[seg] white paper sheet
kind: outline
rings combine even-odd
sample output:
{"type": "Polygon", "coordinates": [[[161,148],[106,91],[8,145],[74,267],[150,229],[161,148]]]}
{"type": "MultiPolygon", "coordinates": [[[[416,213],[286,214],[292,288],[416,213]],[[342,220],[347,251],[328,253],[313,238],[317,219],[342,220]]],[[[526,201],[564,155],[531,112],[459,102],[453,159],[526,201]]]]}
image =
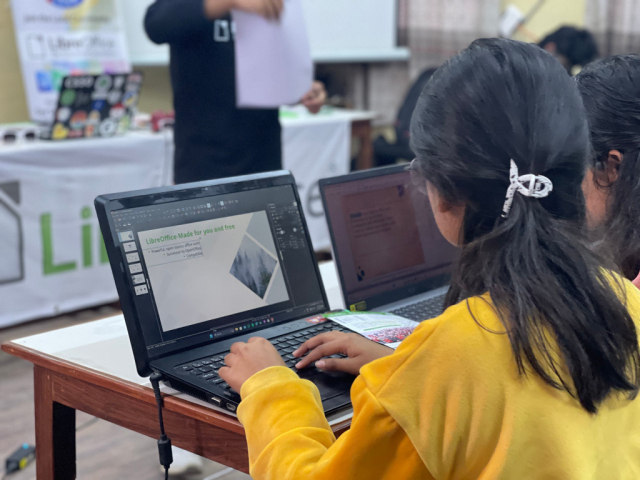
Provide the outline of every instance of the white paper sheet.
{"type": "Polygon", "coordinates": [[[313,66],[307,33],[302,10],[301,0],[284,0],[284,8],[279,20],[268,20],[255,14],[234,10],[233,17],[235,23],[236,95],[238,107],[273,108],[298,102],[311,87],[313,79],[313,66]]]}

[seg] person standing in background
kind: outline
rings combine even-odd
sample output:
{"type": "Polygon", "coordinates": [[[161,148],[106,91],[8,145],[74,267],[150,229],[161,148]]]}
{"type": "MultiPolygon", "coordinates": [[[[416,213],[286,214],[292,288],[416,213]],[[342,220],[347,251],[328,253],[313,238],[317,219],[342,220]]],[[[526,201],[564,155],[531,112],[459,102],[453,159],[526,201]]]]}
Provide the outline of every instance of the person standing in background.
{"type": "MultiPolygon", "coordinates": [[[[175,151],[174,177],[177,184],[281,169],[281,132],[277,109],[240,109],[236,107],[234,33],[235,29],[229,12],[235,9],[254,13],[271,20],[277,20],[283,8],[283,0],[156,0],[147,10],[144,23],[147,34],[151,41],[158,44],[168,43],[170,47],[170,71],[174,97],[175,121],[174,133],[175,151]]],[[[317,113],[327,98],[323,83],[314,82],[312,89],[300,100],[313,113],[317,113]]]]}
{"type": "Polygon", "coordinates": [[[565,68],[570,75],[575,75],[579,69],[598,57],[598,50],[597,45],[593,36],[590,32],[584,29],[578,29],[574,27],[564,26],[545,37],[538,45],[545,50],[552,54],[565,68]]]}

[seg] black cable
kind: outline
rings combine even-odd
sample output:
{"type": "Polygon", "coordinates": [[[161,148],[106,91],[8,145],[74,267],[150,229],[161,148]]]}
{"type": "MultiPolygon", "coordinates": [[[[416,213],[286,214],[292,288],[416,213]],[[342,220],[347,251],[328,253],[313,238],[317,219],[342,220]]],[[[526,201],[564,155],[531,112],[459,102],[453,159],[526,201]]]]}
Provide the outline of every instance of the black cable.
{"type": "Polygon", "coordinates": [[[168,474],[170,466],[173,460],[171,446],[171,441],[165,433],[162,408],[163,402],[160,390],[159,382],[164,378],[159,372],[154,372],[150,378],[158,408],[158,413],[160,429],[161,434],[158,443],[159,459],[160,463],[165,469],[165,480],[168,480],[168,474]]]}

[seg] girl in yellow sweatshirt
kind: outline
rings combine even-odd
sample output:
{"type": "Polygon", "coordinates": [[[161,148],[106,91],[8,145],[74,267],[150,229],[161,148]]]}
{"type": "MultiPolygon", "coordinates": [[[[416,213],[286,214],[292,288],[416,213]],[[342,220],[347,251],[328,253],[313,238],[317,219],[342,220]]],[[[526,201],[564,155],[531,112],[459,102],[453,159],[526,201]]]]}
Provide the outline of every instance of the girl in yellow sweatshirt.
{"type": "Polygon", "coordinates": [[[263,338],[233,345],[220,374],[243,398],[237,413],[246,430],[252,477],[259,479],[554,479],[640,479],[640,402],[637,398],[640,362],[636,324],[640,319],[640,292],[589,249],[585,233],[585,204],[581,189],[589,147],[589,133],[581,99],[574,83],[556,60],[538,47],[510,40],[479,40],[438,69],[422,93],[412,120],[411,141],[416,157],[414,169],[426,188],[439,228],[446,238],[461,247],[461,256],[447,300],[449,307],[440,317],[423,323],[394,352],[354,335],[330,333],[310,339],[296,352],[302,368],[314,362],[318,368],[359,373],[351,391],[354,411],[351,429],[336,440],[326,420],[316,387],[287,369],[275,349],[263,338]],[[323,358],[337,352],[348,354],[346,359],[323,358]]]}

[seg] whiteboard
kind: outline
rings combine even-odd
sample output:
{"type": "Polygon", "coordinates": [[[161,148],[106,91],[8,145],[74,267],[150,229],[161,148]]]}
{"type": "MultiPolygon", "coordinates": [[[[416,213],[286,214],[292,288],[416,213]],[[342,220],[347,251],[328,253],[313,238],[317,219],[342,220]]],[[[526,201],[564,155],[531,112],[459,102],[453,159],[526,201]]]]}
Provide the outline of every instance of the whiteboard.
{"type": "MultiPolygon", "coordinates": [[[[396,46],[397,0],[302,0],[313,60],[320,63],[343,62],[372,62],[402,60],[409,57],[408,49],[396,46]]],[[[144,30],[143,22],[146,10],[154,0],[118,0],[120,12],[123,17],[131,63],[140,66],[169,64],[169,50],[167,45],[156,45],[148,39],[144,30]]]]}

